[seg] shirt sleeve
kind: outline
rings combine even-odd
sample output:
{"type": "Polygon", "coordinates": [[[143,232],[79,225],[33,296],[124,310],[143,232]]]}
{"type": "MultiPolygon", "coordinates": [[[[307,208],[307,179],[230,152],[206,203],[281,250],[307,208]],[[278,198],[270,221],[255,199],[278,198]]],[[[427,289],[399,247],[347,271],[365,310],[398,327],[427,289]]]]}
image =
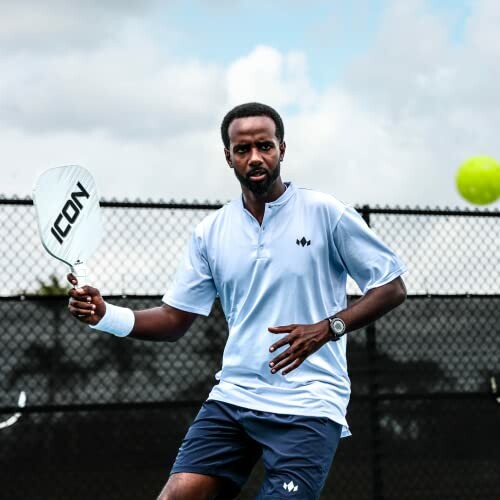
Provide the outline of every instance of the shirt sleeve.
{"type": "Polygon", "coordinates": [[[372,289],[388,283],[405,272],[406,268],[404,264],[392,250],[379,239],[353,207],[346,207],[335,228],[333,237],[336,246],[347,272],[357,284],[363,294],[372,289]]]}
{"type": "Polygon", "coordinates": [[[195,231],[192,236],[188,247],[180,266],[177,271],[174,282],[162,299],[164,303],[181,310],[207,316],[209,315],[214,301],[217,294],[211,270],[208,261],[201,236],[195,231]]]}

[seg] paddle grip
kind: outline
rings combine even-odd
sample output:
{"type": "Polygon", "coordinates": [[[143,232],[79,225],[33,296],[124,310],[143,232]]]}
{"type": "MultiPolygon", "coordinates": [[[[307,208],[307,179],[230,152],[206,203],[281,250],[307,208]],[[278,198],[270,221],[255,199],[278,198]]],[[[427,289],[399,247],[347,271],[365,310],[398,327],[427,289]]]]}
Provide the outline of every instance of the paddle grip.
{"type": "Polygon", "coordinates": [[[71,268],[72,273],[76,277],[77,281],[77,287],[81,287],[87,285],[88,269],[84,263],[78,262],[80,263],[75,263],[71,268]]]}

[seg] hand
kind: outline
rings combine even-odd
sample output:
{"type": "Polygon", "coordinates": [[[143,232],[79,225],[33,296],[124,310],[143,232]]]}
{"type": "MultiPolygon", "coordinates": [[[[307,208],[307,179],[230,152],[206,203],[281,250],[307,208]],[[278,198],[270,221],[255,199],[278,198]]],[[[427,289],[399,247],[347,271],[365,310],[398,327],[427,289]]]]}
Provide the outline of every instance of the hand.
{"type": "Polygon", "coordinates": [[[271,333],[278,334],[289,333],[275,343],[270,346],[269,351],[273,352],[282,347],[289,344],[288,348],[269,362],[269,365],[273,374],[285,368],[281,374],[285,375],[299,366],[310,355],[315,352],[331,339],[330,327],[328,320],[324,320],[311,325],[293,325],[273,327],[267,328],[271,333]]]}
{"type": "MultiPolygon", "coordinates": [[[[101,320],[105,313],[106,309],[105,303],[98,289],[89,286],[85,286],[81,288],[73,288],[67,293],[70,297],[68,306],[69,312],[80,321],[87,324],[94,325],[98,323],[101,320]]],[[[77,279],[72,273],[68,273],[67,279],[73,286],[77,287],[77,279]]]]}

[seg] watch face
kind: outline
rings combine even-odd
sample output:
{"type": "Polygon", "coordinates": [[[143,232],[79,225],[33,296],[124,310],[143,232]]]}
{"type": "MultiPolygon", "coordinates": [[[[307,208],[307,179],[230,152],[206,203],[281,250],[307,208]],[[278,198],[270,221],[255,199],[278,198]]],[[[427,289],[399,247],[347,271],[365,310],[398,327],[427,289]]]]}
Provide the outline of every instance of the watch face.
{"type": "Polygon", "coordinates": [[[333,329],[334,333],[339,335],[344,333],[345,329],[345,325],[343,321],[339,318],[335,318],[331,323],[332,331],[333,329]]]}

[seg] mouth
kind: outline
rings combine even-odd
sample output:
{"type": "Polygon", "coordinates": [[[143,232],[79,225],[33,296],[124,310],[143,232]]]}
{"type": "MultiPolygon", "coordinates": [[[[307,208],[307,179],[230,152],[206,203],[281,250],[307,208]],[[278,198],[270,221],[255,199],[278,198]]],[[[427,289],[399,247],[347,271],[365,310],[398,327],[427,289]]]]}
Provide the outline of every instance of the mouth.
{"type": "Polygon", "coordinates": [[[268,173],[265,170],[261,169],[255,169],[247,175],[248,179],[254,182],[260,182],[264,180],[268,177],[268,173]]]}

